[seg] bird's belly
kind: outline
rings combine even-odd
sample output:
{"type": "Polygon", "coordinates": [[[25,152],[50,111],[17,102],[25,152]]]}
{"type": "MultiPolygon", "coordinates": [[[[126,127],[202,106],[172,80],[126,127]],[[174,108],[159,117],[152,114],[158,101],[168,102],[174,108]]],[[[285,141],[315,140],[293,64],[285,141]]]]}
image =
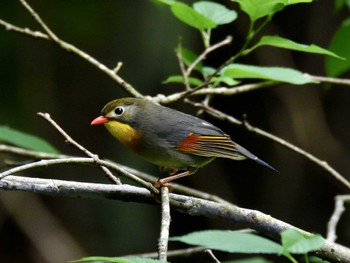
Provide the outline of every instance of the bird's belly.
{"type": "Polygon", "coordinates": [[[138,152],[143,158],[150,162],[160,166],[165,167],[181,169],[188,169],[189,167],[193,167],[198,168],[204,166],[216,158],[214,157],[205,157],[199,156],[189,153],[185,153],[180,151],[173,148],[163,148],[161,149],[154,149],[150,151],[142,152],[138,152]]]}

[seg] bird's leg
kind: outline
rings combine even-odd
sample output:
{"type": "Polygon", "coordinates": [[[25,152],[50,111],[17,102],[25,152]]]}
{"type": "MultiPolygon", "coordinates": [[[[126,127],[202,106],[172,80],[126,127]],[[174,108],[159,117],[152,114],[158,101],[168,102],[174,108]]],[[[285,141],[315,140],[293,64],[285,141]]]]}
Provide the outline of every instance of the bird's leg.
{"type": "Polygon", "coordinates": [[[188,176],[193,174],[198,170],[196,169],[192,169],[188,170],[178,174],[174,174],[170,176],[160,179],[154,184],[154,187],[159,188],[162,186],[167,186],[168,183],[172,181],[180,178],[188,176]]]}

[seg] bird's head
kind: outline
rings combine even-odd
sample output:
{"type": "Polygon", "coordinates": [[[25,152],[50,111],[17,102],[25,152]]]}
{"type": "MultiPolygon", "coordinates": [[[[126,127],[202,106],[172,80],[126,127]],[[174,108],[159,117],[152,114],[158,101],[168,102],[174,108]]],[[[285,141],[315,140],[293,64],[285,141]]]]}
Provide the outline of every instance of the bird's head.
{"type": "Polygon", "coordinates": [[[90,125],[96,125],[103,124],[111,134],[124,144],[132,148],[136,140],[140,137],[140,133],[136,129],[138,117],[140,112],[142,112],[142,100],[134,98],[123,98],[114,100],[106,104],[102,110],[101,115],[93,120],[90,125]]]}

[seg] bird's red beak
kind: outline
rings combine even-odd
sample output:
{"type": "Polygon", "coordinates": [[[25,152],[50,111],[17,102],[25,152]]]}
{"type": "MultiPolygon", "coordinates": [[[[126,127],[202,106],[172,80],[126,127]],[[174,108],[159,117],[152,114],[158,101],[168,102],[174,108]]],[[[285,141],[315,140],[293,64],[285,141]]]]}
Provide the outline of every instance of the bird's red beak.
{"type": "Polygon", "coordinates": [[[96,125],[103,124],[109,121],[109,119],[103,116],[100,116],[96,118],[91,122],[91,125],[96,125]]]}

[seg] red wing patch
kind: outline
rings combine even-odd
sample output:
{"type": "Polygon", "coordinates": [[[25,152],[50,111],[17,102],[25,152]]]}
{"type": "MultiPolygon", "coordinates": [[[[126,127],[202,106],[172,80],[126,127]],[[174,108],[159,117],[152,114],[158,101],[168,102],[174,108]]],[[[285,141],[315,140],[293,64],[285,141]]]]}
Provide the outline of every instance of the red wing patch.
{"type": "Polygon", "coordinates": [[[178,146],[178,150],[191,153],[197,155],[207,157],[220,157],[225,158],[236,159],[236,160],[246,158],[241,154],[240,154],[236,147],[235,143],[231,140],[229,136],[225,135],[221,136],[212,136],[194,135],[191,132],[186,138],[181,141],[178,146]]]}

